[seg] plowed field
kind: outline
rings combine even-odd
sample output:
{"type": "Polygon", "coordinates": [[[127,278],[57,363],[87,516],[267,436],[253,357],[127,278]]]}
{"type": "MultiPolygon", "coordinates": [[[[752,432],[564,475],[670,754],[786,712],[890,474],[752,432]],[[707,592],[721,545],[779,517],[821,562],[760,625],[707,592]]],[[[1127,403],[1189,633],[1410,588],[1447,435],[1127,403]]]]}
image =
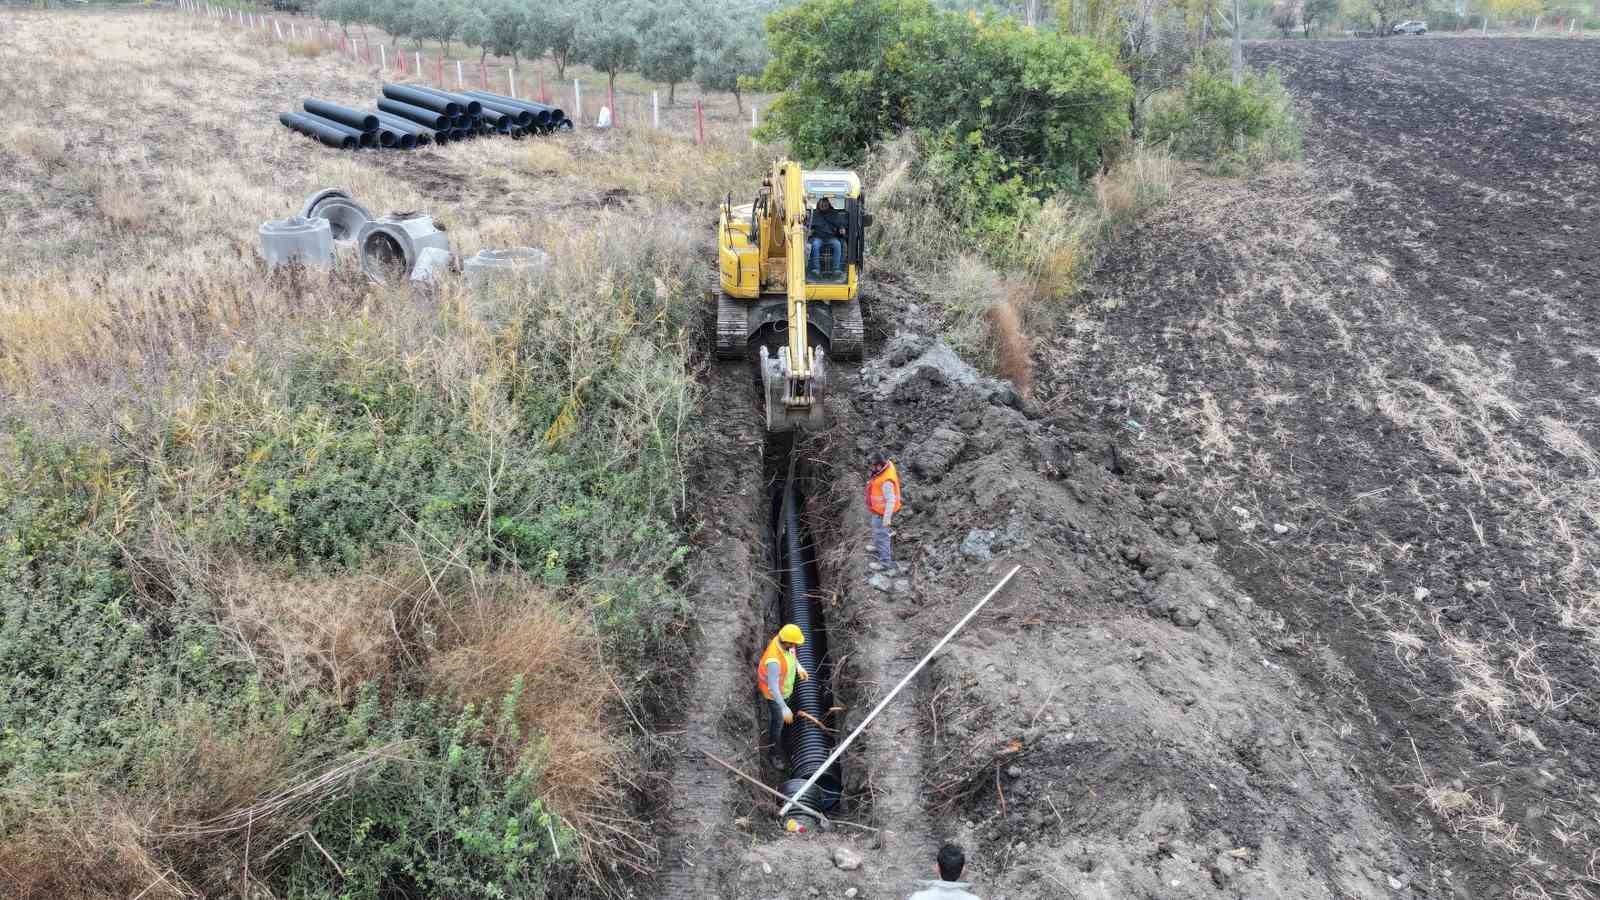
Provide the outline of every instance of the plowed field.
{"type": "Polygon", "coordinates": [[[1325,686],[1321,716],[1343,739],[1348,764],[1381,797],[1422,873],[1416,883],[1394,877],[1395,896],[1592,897],[1600,890],[1600,799],[1600,342],[1600,45],[1576,40],[1421,40],[1257,44],[1250,62],[1278,69],[1305,109],[1308,164],[1263,171],[1232,187],[1190,186],[1113,250],[1071,329],[1057,341],[1052,357],[1069,361],[1040,380],[1045,403],[1089,402],[1119,432],[1148,477],[1186,484],[1218,519],[1221,566],[1286,626],[1263,663],[1285,663],[1325,686]]]}

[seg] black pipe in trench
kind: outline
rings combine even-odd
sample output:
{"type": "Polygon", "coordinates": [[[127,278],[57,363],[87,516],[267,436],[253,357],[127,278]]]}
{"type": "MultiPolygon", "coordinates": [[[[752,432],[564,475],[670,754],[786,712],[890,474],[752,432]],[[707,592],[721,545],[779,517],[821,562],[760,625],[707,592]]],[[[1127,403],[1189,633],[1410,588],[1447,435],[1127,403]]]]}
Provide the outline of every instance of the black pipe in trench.
{"type": "MultiPolygon", "coordinates": [[[[806,639],[795,653],[801,666],[812,676],[806,681],[797,683],[788,704],[795,710],[806,712],[820,721],[827,721],[832,701],[831,678],[833,669],[827,657],[827,637],[820,604],[814,547],[801,525],[800,493],[793,478],[794,450],[790,451],[789,472],[781,491],[775,524],[781,533],[778,544],[783,587],[781,610],[783,622],[797,625],[806,639]]],[[[816,724],[797,715],[794,722],[783,729],[785,750],[790,764],[789,777],[779,789],[791,797],[816,772],[832,750],[835,740],[816,724]]],[[[836,763],[800,800],[825,812],[835,808],[842,794],[842,765],[836,763]]]]}

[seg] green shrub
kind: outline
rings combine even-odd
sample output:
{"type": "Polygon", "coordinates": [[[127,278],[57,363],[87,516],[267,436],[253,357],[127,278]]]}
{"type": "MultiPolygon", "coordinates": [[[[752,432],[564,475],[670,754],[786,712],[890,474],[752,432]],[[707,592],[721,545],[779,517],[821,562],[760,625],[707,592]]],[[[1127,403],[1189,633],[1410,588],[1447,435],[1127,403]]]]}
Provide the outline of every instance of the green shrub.
{"type": "Polygon", "coordinates": [[[936,191],[954,226],[994,247],[1008,242],[1043,198],[1080,186],[1106,163],[1108,155],[1127,137],[1131,85],[1107,52],[1090,40],[1020,26],[1010,18],[941,12],[924,0],[809,0],[772,16],[767,24],[773,56],[765,75],[766,88],[783,92],[770,109],[765,134],[788,140],[798,157],[811,164],[861,164],[870,147],[907,131],[916,134],[936,191]]]}
{"type": "Polygon", "coordinates": [[[535,790],[543,760],[537,750],[508,757],[500,748],[516,745],[515,694],[506,697],[497,715],[470,707],[454,713],[432,700],[404,699],[382,713],[376,693],[369,690],[350,722],[365,738],[365,749],[402,746],[403,750],[364,775],[348,794],[323,808],[310,832],[316,841],[302,840],[279,881],[287,897],[364,899],[391,896],[542,898],[549,868],[562,855],[574,857],[574,834],[547,810],[535,790]]]}
{"type": "Polygon", "coordinates": [[[1247,71],[1241,85],[1234,86],[1224,60],[1212,53],[1188,68],[1178,89],[1152,98],[1150,111],[1145,118],[1146,137],[1150,142],[1167,145],[1174,156],[1208,162],[1244,159],[1264,161],[1296,158],[1301,151],[1302,134],[1289,95],[1274,72],[1247,71]]]}
{"type": "Polygon", "coordinates": [[[217,653],[216,631],[182,597],[160,604],[140,603],[126,561],[124,542],[134,537],[126,520],[138,483],[128,466],[103,450],[71,447],[23,432],[15,434],[9,457],[0,472],[0,588],[0,756],[0,784],[11,784],[55,773],[92,772],[95,779],[113,778],[134,763],[139,739],[160,718],[194,695],[225,696],[246,674],[217,653]]]}

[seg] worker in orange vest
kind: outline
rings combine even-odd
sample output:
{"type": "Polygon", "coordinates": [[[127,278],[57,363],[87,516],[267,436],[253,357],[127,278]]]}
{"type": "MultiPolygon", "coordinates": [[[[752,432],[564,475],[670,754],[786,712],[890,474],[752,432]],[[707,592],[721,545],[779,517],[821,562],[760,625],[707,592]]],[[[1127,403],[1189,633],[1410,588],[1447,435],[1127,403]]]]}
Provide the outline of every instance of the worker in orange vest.
{"type": "Polygon", "coordinates": [[[782,727],[787,724],[793,724],[794,716],[786,701],[792,694],[797,680],[804,681],[809,679],[809,674],[798,662],[795,653],[797,647],[804,644],[805,638],[800,628],[793,624],[785,624],[767,645],[758,663],[757,680],[759,691],[768,702],[769,712],[770,761],[775,769],[782,771],[787,767],[782,752],[782,727]]]}
{"type": "Polygon", "coordinates": [[[893,516],[902,506],[902,492],[897,470],[893,462],[884,454],[880,452],[872,456],[872,475],[866,486],[866,501],[870,516],[877,559],[869,563],[869,568],[875,571],[882,571],[892,576],[899,574],[899,568],[893,558],[891,542],[891,527],[893,516]]]}

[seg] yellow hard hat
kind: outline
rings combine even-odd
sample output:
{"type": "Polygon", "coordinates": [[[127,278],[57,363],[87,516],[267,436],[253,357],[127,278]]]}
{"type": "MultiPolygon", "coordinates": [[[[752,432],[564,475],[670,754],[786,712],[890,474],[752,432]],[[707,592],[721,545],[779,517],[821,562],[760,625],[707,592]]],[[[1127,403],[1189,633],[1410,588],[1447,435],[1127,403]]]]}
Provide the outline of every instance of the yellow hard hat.
{"type": "Polygon", "coordinates": [[[801,630],[795,624],[786,624],[780,630],[778,634],[778,638],[781,642],[802,645],[806,642],[801,630]]]}

